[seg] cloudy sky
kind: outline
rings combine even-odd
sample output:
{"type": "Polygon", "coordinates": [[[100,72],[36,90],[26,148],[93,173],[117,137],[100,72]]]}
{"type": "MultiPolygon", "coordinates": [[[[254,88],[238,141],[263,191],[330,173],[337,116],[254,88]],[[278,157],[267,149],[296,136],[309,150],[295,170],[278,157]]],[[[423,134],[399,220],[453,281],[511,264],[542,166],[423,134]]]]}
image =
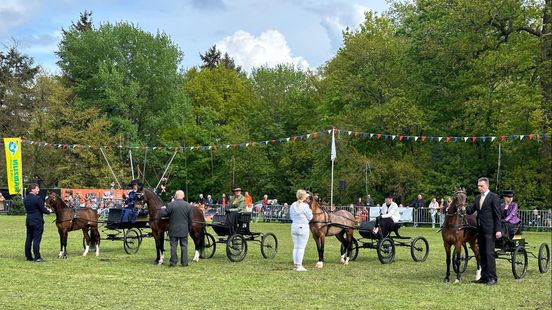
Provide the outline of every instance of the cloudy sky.
{"type": "Polygon", "coordinates": [[[245,70],[263,65],[273,66],[279,63],[292,63],[301,68],[317,68],[333,56],[341,44],[341,32],[345,27],[358,28],[364,17],[363,12],[368,10],[382,12],[388,8],[385,0],[154,0],[0,0],[0,41],[3,50],[15,43],[20,51],[32,57],[50,73],[57,73],[55,50],[60,39],[62,27],[66,29],[79,17],[80,12],[88,10],[93,12],[92,18],[94,25],[124,21],[133,23],[145,31],[154,33],[159,30],[168,34],[184,53],[183,68],[189,68],[201,64],[199,56],[215,43],[222,51],[228,52],[245,70]]]}

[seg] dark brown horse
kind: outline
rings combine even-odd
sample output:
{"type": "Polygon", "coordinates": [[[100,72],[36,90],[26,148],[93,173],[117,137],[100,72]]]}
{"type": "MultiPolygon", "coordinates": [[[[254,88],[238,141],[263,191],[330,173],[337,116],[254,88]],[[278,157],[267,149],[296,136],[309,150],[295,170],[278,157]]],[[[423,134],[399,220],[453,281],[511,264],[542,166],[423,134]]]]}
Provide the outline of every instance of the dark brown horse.
{"type": "Polygon", "coordinates": [[[96,211],[89,208],[75,209],[68,207],[64,201],[55,192],[50,192],[46,198],[45,202],[47,206],[54,210],[56,217],[56,224],[60,238],[60,253],[58,254],[58,258],[67,258],[67,245],[68,233],[71,231],[82,230],[85,238],[85,249],[83,253],[83,257],[87,255],[91,246],[95,246],[96,256],[99,256],[100,235],[98,229],[98,215],[96,211]]]}
{"type": "Polygon", "coordinates": [[[447,268],[446,275],[444,279],[445,284],[449,282],[451,257],[451,246],[454,245],[455,255],[453,263],[456,274],[456,283],[460,282],[461,274],[460,259],[464,244],[469,243],[477,262],[476,280],[479,280],[481,273],[479,250],[476,242],[477,238],[477,217],[476,213],[469,215],[466,214],[467,195],[464,188],[460,188],[455,191],[454,197],[450,206],[448,206],[446,217],[441,232],[446,254],[446,262],[447,268]]]}
{"type": "MultiPolygon", "coordinates": [[[[165,232],[167,232],[169,227],[169,220],[166,218],[161,218],[159,211],[165,204],[157,194],[148,189],[140,188],[137,192],[135,206],[138,208],[146,204],[147,206],[149,217],[149,223],[156,245],[157,256],[154,263],[163,265],[164,257],[165,232]]],[[[192,207],[191,219],[192,223],[191,231],[189,232],[194,242],[195,247],[194,262],[198,262],[204,248],[205,234],[205,220],[203,212],[196,207],[192,207]]]]}
{"type": "Polygon", "coordinates": [[[319,202],[310,194],[306,201],[308,203],[313,214],[313,217],[309,225],[317,247],[319,259],[316,265],[317,268],[322,268],[324,260],[324,245],[326,236],[336,236],[336,237],[347,251],[341,256],[341,263],[344,265],[348,265],[352,250],[352,242],[355,224],[355,217],[349,212],[344,210],[340,210],[331,214],[319,206],[319,202]]]}

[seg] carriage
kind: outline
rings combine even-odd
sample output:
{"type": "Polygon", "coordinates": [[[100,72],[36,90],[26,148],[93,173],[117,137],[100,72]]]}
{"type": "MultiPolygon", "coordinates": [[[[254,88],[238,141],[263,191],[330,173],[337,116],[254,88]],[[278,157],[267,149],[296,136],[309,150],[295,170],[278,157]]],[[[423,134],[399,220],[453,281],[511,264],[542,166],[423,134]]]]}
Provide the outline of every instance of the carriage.
{"type": "MultiPolygon", "coordinates": [[[[546,273],[549,271],[550,263],[550,251],[548,243],[541,243],[538,250],[538,254],[536,255],[526,246],[529,244],[521,235],[517,235],[510,239],[506,237],[502,237],[495,242],[495,257],[498,259],[510,261],[514,278],[519,279],[524,278],[527,273],[528,267],[528,259],[529,255],[538,260],[539,273],[546,273]]],[[[460,273],[462,273],[466,270],[469,260],[475,256],[468,256],[468,250],[466,244],[464,243],[460,258],[460,273]]]]}
{"type": "Polygon", "coordinates": [[[267,259],[271,259],[276,256],[278,247],[278,241],[275,235],[271,232],[263,233],[250,231],[251,212],[245,212],[238,215],[238,226],[234,234],[230,234],[230,227],[227,219],[227,215],[218,214],[213,216],[211,223],[206,223],[206,225],[211,227],[215,233],[216,237],[209,233],[205,233],[205,245],[202,253],[204,258],[210,258],[214,256],[217,244],[225,244],[226,250],[226,254],[229,260],[233,262],[240,262],[246,257],[248,249],[248,242],[252,242],[260,244],[260,248],[262,256],[267,259]]]}
{"type": "MultiPolygon", "coordinates": [[[[372,249],[376,249],[379,261],[383,264],[388,264],[394,261],[396,251],[396,247],[409,247],[412,259],[416,262],[422,262],[427,259],[429,252],[429,244],[426,238],[419,236],[412,239],[412,238],[400,235],[399,231],[402,226],[402,223],[395,223],[392,231],[385,236],[378,234],[374,234],[372,231],[376,222],[372,221],[364,221],[366,222],[361,222],[359,226],[355,228],[361,236],[361,238],[353,238],[352,251],[351,260],[355,260],[358,255],[359,249],[363,248],[372,249]]],[[[341,250],[342,255],[346,250],[342,245],[341,250]]]]}

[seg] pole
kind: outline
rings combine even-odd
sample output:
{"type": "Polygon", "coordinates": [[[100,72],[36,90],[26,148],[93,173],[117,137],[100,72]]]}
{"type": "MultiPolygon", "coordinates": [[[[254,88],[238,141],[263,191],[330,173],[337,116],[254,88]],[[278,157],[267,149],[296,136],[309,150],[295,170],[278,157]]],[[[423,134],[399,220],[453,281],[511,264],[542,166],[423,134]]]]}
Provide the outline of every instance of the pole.
{"type": "Polygon", "coordinates": [[[232,188],[236,187],[235,186],[235,158],[236,157],[232,156],[233,163],[232,176],[232,188]]]}
{"type": "Polygon", "coordinates": [[[100,150],[102,154],[103,155],[105,160],[108,165],[109,168],[119,187],[120,188],[122,188],[114,172],[113,171],[111,166],[108,160],[106,155],[103,150],[103,147],[100,147],[100,150]]]}
{"type": "Polygon", "coordinates": [[[366,202],[368,202],[368,162],[366,162],[365,169],[365,185],[366,199],[367,197],[366,202]]]}
{"type": "Polygon", "coordinates": [[[501,143],[499,143],[498,158],[497,176],[497,178],[495,192],[497,192],[499,187],[500,168],[501,162],[501,143]]]}
{"type": "Polygon", "coordinates": [[[331,192],[330,207],[333,208],[333,197],[334,179],[334,160],[332,160],[331,177],[331,192]]]}
{"type": "Polygon", "coordinates": [[[157,189],[165,176],[165,175],[169,168],[178,151],[178,148],[174,153],[166,167],[161,177],[154,190],[154,192],[157,192],[157,189]]]}
{"type": "Polygon", "coordinates": [[[131,149],[129,149],[129,153],[131,168],[132,180],[136,179],[135,178],[134,170],[133,161],[131,149]]]}
{"type": "Polygon", "coordinates": [[[146,165],[147,157],[147,153],[148,149],[146,146],[145,151],[144,162],[143,166],[142,177],[142,182],[144,185],[145,181],[146,165]]]}

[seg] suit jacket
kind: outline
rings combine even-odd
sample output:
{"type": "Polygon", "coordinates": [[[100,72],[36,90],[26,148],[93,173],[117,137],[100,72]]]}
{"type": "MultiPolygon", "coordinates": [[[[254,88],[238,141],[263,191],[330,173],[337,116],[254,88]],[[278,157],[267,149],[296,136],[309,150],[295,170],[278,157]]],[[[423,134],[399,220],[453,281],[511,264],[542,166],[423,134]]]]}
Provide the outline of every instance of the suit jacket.
{"type": "Polygon", "coordinates": [[[26,212],[26,224],[31,225],[44,224],[43,215],[51,213],[45,207],[43,198],[37,195],[31,193],[26,196],[24,200],[24,204],[26,212]]]}
{"type": "Polygon", "coordinates": [[[501,218],[500,203],[499,196],[496,194],[489,191],[485,198],[483,202],[482,207],[480,207],[480,202],[481,194],[476,196],[475,201],[473,205],[467,207],[467,213],[471,214],[477,211],[477,219],[479,227],[479,231],[484,234],[495,234],[495,232],[500,231],[500,222],[501,218]]]}
{"type": "Polygon", "coordinates": [[[168,204],[166,209],[161,209],[161,216],[169,216],[169,237],[187,237],[192,225],[191,213],[192,209],[191,205],[187,202],[183,200],[175,200],[168,204]]]}

